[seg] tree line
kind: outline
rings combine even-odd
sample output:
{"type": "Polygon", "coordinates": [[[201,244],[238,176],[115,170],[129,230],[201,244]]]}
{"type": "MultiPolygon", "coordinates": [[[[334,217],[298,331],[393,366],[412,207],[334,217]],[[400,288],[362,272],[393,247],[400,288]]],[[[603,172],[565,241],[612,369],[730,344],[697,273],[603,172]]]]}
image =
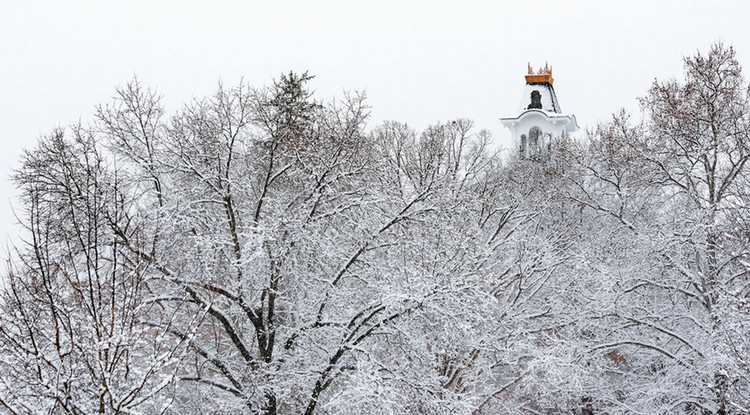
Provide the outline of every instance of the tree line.
{"type": "Polygon", "coordinates": [[[310,91],[310,74],[284,74],[267,86],[219,87],[216,92],[167,115],[158,94],[135,79],[117,90],[113,102],[97,107],[94,123],[53,130],[25,153],[13,179],[20,190],[25,237],[8,262],[0,298],[0,408],[12,414],[231,414],[478,414],[737,414],[750,412],[750,226],[749,219],[750,93],[732,48],[720,44],[685,60],[683,80],[655,81],[642,99],[643,121],[621,112],[581,137],[557,139],[547,160],[533,162],[493,151],[492,137],[465,119],[435,124],[420,132],[394,120],[368,128],[369,109],[364,94],[354,91],[324,102],[310,91]]]}

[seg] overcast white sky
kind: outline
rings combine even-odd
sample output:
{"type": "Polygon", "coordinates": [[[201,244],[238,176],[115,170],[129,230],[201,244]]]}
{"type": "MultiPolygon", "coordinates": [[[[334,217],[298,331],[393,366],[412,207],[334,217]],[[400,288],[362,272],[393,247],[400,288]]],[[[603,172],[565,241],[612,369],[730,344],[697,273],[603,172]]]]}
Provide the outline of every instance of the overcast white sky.
{"type": "Polygon", "coordinates": [[[681,76],[682,59],[721,40],[736,47],[740,62],[750,71],[750,1],[581,1],[470,1],[332,1],[38,1],[0,0],[0,241],[2,245],[17,232],[10,206],[18,206],[9,178],[23,148],[31,148],[39,136],[58,126],[90,121],[95,104],[109,101],[115,88],[137,75],[141,81],[159,90],[170,112],[191,98],[213,93],[219,79],[231,86],[243,78],[256,86],[266,84],[282,72],[308,70],[316,76],[312,86],[319,98],[332,97],[344,89],[366,89],[372,109],[372,126],[383,120],[402,120],[419,129],[434,122],[463,117],[475,120],[478,129],[489,129],[502,144],[508,138],[497,118],[515,115],[523,88],[527,61],[538,67],[548,61],[553,67],[554,84],[563,112],[576,114],[580,127],[591,127],[622,107],[637,113],[637,100],[654,80],[681,76]]]}

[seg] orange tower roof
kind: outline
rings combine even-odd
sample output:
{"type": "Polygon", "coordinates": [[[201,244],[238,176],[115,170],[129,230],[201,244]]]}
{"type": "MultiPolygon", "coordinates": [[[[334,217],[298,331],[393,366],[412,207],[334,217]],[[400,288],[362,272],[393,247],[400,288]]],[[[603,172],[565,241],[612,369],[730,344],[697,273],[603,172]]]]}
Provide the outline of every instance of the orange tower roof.
{"type": "Polygon", "coordinates": [[[540,69],[535,73],[530,63],[528,65],[528,73],[525,77],[527,84],[536,83],[548,83],[551,85],[553,84],[554,80],[552,76],[552,69],[545,61],[545,67],[540,69]]]}

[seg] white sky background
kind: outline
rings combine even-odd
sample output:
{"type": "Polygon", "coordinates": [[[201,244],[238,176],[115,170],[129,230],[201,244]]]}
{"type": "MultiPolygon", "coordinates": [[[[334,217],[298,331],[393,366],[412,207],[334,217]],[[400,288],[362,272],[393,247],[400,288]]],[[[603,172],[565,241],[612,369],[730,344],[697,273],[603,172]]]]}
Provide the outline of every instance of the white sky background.
{"type": "Polygon", "coordinates": [[[515,114],[523,90],[527,61],[537,68],[547,61],[552,65],[555,87],[563,112],[575,114],[582,128],[592,127],[622,107],[638,114],[637,97],[643,95],[653,80],[682,76],[682,57],[705,51],[718,40],[734,46],[750,77],[750,1],[570,1],[434,1],[122,1],[36,1],[0,0],[0,245],[6,245],[19,231],[10,206],[20,207],[9,179],[23,148],[31,149],[40,135],[81,120],[85,124],[91,121],[95,104],[108,102],[116,88],[136,76],[145,84],[158,89],[170,113],[192,98],[212,94],[219,80],[232,87],[242,78],[256,87],[266,84],[283,72],[308,70],[316,76],[311,85],[319,99],[331,97],[346,89],[365,89],[372,107],[371,127],[384,120],[403,121],[420,130],[434,122],[463,117],[475,120],[477,130],[488,129],[503,146],[509,138],[497,119],[515,114]]]}

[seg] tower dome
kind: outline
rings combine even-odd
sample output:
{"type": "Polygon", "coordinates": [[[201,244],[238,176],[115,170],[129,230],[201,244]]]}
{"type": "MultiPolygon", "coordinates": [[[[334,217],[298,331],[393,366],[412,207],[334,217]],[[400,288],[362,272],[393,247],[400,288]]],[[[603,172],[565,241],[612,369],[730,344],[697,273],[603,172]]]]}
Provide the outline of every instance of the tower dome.
{"type": "Polygon", "coordinates": [[[501,123],[510,130],[515,144],[521,157],[534,159],[546,157],[553,141],[579,129],[575,116],[562,113],[553,85],[552,69],[547,64],[535,72],[529,63],[528,72],[525,76],[526,83],[519,107],[517,117],[500,119],[501,123]]]}

